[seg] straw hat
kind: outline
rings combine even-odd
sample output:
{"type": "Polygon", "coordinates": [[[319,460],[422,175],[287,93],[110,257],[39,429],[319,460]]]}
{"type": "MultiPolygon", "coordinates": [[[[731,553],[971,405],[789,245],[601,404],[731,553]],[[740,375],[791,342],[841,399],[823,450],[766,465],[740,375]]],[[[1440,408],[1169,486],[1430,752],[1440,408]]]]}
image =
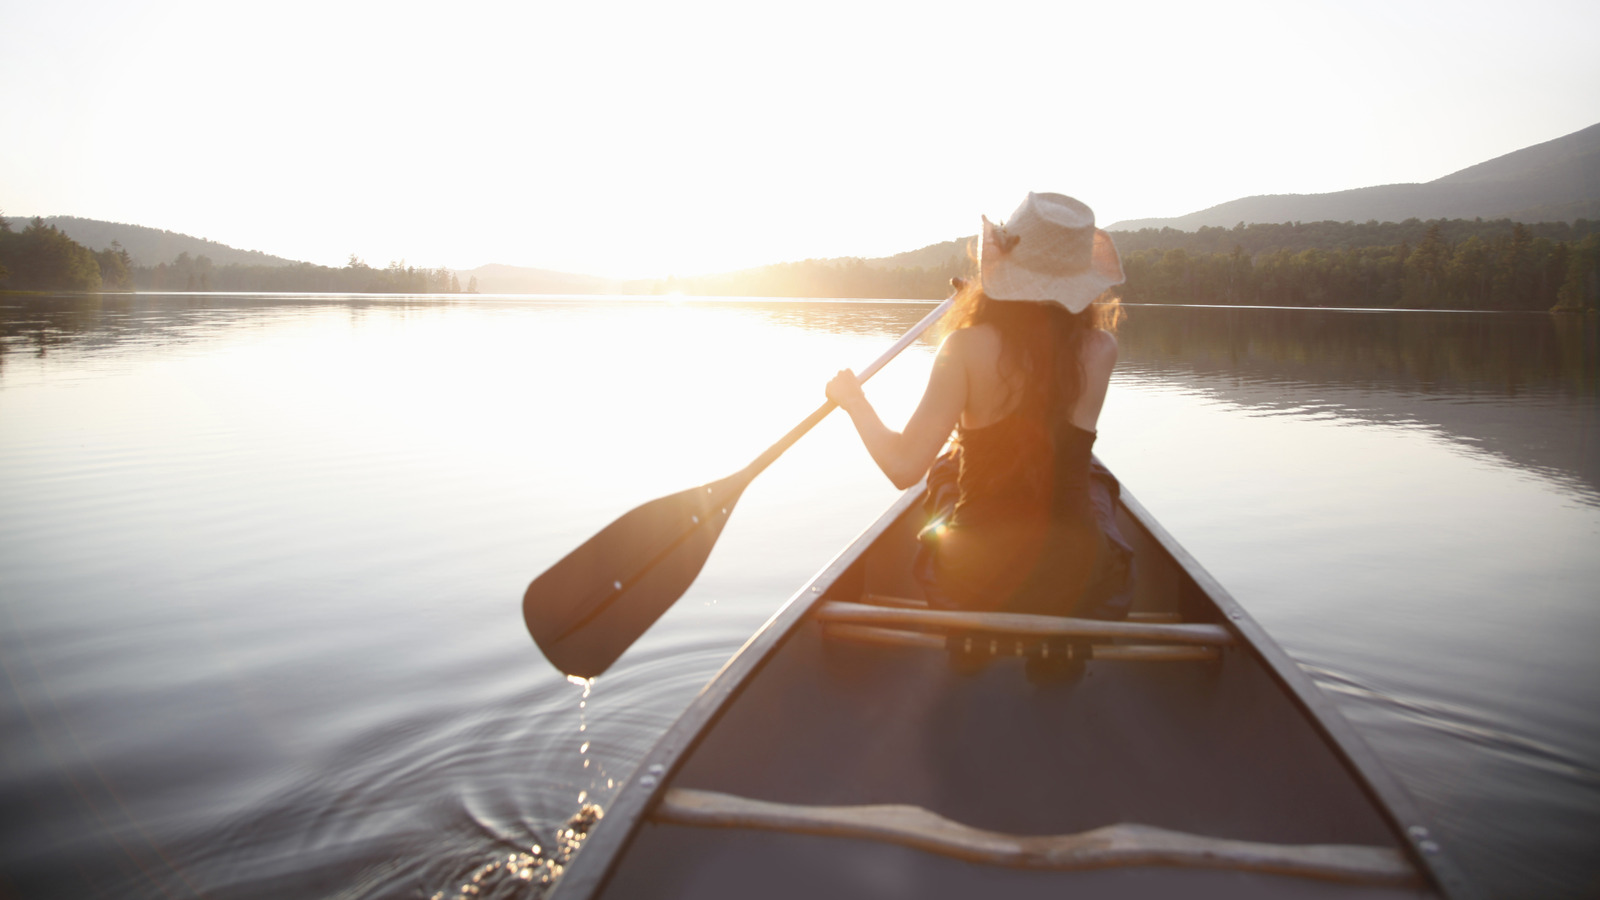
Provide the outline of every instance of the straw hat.
{"type": "Polygon", "coordinates": [[[1125,281],[1119,256],[1109,234],[1095,227],[1092,209],[1075,199],[1057,193],[1031,193],[1003,226],[995,226],[985,216],[979,262],[984,293],[994,300],[1055,301],[1074,313],[1080,312],[1106,289],[1125,281]]]}

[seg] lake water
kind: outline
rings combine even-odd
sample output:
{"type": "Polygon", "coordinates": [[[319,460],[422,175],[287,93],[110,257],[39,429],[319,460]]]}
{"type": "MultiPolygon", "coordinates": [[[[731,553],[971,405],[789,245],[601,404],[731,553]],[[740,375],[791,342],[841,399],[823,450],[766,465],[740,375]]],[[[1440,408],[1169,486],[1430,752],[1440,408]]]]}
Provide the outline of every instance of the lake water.
{"type": "MultiPolygon", "coordinates": [[[[750,487],[695,588],[593,685],[571,684],[544,661],[519,620],[527,580],[632,505],[734,472],[816,406],[832,371],[865,365],[929,308],[920,303],[141,295],[0,299],[0,897],[451,897],[479,873],[489,896],[527,896],[531,888],[492,867],[519,852],[535,874],[560,843],[559,829],[586,801],[600,804],[748,634],[895,497],[839,415],[828,419],[750,487]]],[[[1140,307],[1130,308],[1097,452],[1163,523],[1304,666],[1411,791],[1455,855],[1490,897],[1600,897],[1600,358],[1595,321],[1537,315],[1140,307]]],[[[921,342],[868,386],[886,419],[902,422],[918,398],[934,345],[921,342]]]]}

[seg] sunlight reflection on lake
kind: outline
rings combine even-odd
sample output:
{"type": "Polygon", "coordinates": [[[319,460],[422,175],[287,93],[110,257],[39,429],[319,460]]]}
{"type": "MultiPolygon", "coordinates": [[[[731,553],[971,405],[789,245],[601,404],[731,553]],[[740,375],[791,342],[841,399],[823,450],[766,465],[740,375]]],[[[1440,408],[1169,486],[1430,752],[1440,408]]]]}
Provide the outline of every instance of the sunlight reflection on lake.
{"type": "MultiPolygon", "coordinates": [[[[0,702],[6,817],[0,876],[26,895],[433,895],[508,854],[555,846],[552,831],[588,799],[602,803],[699,688],[771,612],[896,497],[839,415],[831,417],[750,486],[694,588],[612,669],[591,684],[571,684],[544,662],[522,628],[517,602],[528,580],[626,509],[739,469],[822,401],[822,383],[840,367],[862,368],[927,311],[928,303],[106,295],[0,300],[0,654],[9,688],[0,702]]],[[[1492,896],[1578,896],[1596,875],[1592,835],[1600,832],[1600,664],[1593,653],[1600,485],[1594,325],[1543,316],[1131,308],[1097,450],[1165,526],[1313,673],[1428,809],[1492,896]]],[[[867,389],[890,423],[902,422],[918,400],[934,344],[920,341],[867,389]]]]}

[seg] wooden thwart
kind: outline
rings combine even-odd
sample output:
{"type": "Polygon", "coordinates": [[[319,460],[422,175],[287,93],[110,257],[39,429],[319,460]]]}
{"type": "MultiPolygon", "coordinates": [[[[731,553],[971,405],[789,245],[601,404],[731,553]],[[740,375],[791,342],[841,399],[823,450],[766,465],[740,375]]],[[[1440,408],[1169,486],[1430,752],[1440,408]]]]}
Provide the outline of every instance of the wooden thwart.
{"type": "Polygon", "coordinates": [[[861,602],[865,604],[898,608],[927,609],[929,604],[923,599],[902,597],[891,595],[868,593],[863,595],[861,602]]]}
{"type": "MultiPolygon", "coordinates": [[[[922,599],[872,593],[862,595],[861,602],[870,605],[916,609],[929,609],[928,603],[922,599]]],[[[1128,613],[1127,620],[1137,622],[1177,624],[1183,620],[1177,612],[1135,610],[1128,613]]]]}
{"type": "Polygon", "coordinates": [[[1008,613],[991,613],[922,609],[902,609],[839,601],[819,604],[815,613],[816,619],[829,623],[843,623],[924,631],[949,632],[956,631],[1036,637],[1074,637],[1136,640],[1170,644],[1231,645],[1235,639],[1224,626],[1199,623],[1168,624],[1132,621],[1109,621],[1008,613]]]}
{"type": "Polygon", "coordinates": [[[1396,849],[1351,845],[1285,845],[1214,838],[1135,824],[1117,824],[1077,834],[1038,836],[1011,835],[969,827],[919,807],[904,805],[808,806],[768,802],[707,791],[671,788],[652,814],[655,821],[693,826],[746,828],[881,841],[979,863],[1025,868],[1066,870],[1128,866],[1174,866],[1252,871],[1357,884],[1413,886],[1421,883],[1416,873],[1396,849]]]}
{"type": "Polygon", "coordinates": [[[1135,610],[1128,613],[1127,621],[1154,623],[1177,624],[1182,622],[1181,614],[1174,612],[1145,611],[1135,610]]]}
{"type": "MultiPolygon", "coordinates": [[[[1092,647],[1090,658],[1098,660],[1112,660],[1166,662],[1216,661],[1221,652],[1216,647],[1193,645],[1149,646],[1145,645],[1097,644],[1092,647]]],[[[918,647],[941,650],[945,649],[945,637],[939,634],[863,625],[828,623],[825,627],[826,636],[857,642],[882,645],[918,647]]],[[[1011,642],[1001,639],[1000,655],[1004,655],[1011,642]]]]}

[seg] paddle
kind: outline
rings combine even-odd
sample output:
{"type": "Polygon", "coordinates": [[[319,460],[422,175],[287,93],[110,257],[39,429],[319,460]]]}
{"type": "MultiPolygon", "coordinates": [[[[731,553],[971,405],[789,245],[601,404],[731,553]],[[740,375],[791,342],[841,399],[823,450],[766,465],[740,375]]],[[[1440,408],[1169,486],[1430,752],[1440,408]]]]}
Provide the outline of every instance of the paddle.
{"type": "MultiPolygon", "coordinates": [[[[829,400],[743,469],[729,477],[645,503],[618,518],[531,582],[522,600],[526,627],[549,661],[567,675],[590,678],[606,670],[685,592],[700,572],[733,508],[750,482],[836,407],[829,400]]],[[[919,337],[950,308],[956,298],[953,294],[902,336],[892,347],[857,376],[863,383],[919,337]]]]}

